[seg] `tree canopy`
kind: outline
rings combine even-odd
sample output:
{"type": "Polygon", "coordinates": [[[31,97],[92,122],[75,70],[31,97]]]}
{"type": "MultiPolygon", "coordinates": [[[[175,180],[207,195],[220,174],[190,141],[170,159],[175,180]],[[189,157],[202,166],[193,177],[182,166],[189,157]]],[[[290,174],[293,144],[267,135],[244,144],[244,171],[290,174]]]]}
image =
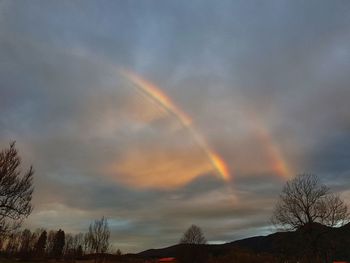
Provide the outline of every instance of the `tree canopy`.
{"type": "Polygon", "coordinates": [[[12,142],[9,147],[0,152],[0,236],[6,234],[20,226],[24,218],[28,217],[32,211],[32,207],[31,203],[33,190],[33,168],[31,167],[27,171],[22,174],[20,169],[21,159],[15,146],[15,142],[12,142]]]}
{"type": "Polygon", "coordinates": [[[195,225],[191,225],[185,232],[182,237],[180,241],[181,244],[204,244],[206,243],[206,239],[200,227],[199,227],[195,225]]]}
{"type": "Polygon", "coordinates": [[[110,231],[109,228],[107,219],[103,216],[100,220],[96,220],[91,224],[90,225],[88,235],[89,242],[92,249],[96,254],[100,253],[104,253],[108,250],[109,246],[110,231]]]}
{"type": "Polygon", "coordinates": [[[320,223],[329,226],[334,226],[341,225],[347,222],[349,218],[348,208],[339,195],[332,193],[331,192],[329,187],[321,183],[318,177],[312,174],[301,174],[287,182],[283,189],[278,202],[273,212],[272,221],[276,224],[291,229],[297,229],[305,225],[315,223],[320,223]]]}

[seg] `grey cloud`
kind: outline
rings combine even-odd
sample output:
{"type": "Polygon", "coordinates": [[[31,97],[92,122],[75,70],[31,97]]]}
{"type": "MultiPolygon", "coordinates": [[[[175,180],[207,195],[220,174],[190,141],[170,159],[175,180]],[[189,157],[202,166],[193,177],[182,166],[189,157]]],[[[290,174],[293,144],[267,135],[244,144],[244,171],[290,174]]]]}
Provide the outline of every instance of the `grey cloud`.
{"type": "MultiPolygon", "coordinates": [[[[272,139],[269,143],[277,147],[295,172],[314,171],[326,182],[332,184],[336,191],[346,192],[349,185],[348,147],[350,120],[348,101],[349,97],[350,31],[350,4],[345,1],[319,1],[224,1],[216,2],[204,1],[148,2],[130,1],[41,1],[26,2],[4,1],[0,3],[0,142],[2,146],[15,139],[26,164],[33,163],[36,170],[35,211],[26,224],[31,227],[63,227],[70,231],[85,231],[90,221],[103,215],[110,217],[114,243],[127,251],[136,251],[152,247],[170,245],[177,241],[188,225],[195,223],[202,227],[210,240],[230,241],[236,238],[269,232],[269,218],[271,210],[285,179],[277,177],[267,166],[266,149],[254,131],[254,123],[249,118],[249,110],[255,114],[272,139]],[[127,148],[151,149],[157,139],[161,149],[177,144],[178,149],[188,149],[187,137],[177,135],[170,139],[165,135],[171,120],[160,118],[140,131],[139,113],[145,111],[144,107],[130,114],[128,106],[130,95],[125,82],[115,71],[119,66],[134,71],[159,86],[180,108],[191,116],[195,127],[213,149],[225,159],[233,175],[232,182],[225,183],[211,173],[205,174],[181,188],[164,190],[146,189],[134,189],[106,176],[100,168],[106,164],[120,159],[127,148]],[[237,202],[230,203],[228,196],[237,202]]],[[[139,97],[134,103],[143,103],[139,97]]]]}

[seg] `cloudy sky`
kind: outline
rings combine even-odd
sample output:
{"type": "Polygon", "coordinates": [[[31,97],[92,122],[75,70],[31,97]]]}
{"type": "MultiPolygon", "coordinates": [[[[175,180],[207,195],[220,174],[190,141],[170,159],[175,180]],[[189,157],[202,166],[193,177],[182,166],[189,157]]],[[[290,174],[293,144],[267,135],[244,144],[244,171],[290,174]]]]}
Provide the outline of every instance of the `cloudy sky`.
{"type": "Polygon", "coordinates": [[[275,230],[270,224],[270,215],[284,182],[298,173],[314,172],[350,203],[350,74],[350,1],[282,1],[139,1],[135,0],[117,1],[0,1],[0,147],[4,148],[15,139],[25,166],[33,164],[35,171],[34,211],[24,225],[31,228],[63,229],[68,232],[86,231],[91,220],[105,216],[109,219],[114,246],[128,253],[177,243],[184,230],[193,223],[199,225],[210,242],[224,242],[250,236],[270,233],[275,230]]]}

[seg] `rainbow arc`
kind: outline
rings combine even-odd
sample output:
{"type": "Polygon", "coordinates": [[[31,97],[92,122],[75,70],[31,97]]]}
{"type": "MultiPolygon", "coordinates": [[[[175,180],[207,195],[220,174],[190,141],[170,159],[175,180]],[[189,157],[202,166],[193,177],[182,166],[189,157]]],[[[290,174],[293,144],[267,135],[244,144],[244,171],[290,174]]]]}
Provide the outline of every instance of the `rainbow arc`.
{"type": "Polygon", "coordinates": [[[227,181],[231,179],[230,173],[228,167],[222,158],[214,150],[210,148],[207,142],[195,128],[190,117],[178,107],[176,105],[162,90],[152,83],[129,71],[121,70],[120,72],[122,76],[123,76],[133,83],[137,89],[150,99],[156,102],[169,114],[174,116],[180,123],[185,129],[187,129],[199,147],[201,148],[208,158],[217,174],[223,179],[227,181]]]}

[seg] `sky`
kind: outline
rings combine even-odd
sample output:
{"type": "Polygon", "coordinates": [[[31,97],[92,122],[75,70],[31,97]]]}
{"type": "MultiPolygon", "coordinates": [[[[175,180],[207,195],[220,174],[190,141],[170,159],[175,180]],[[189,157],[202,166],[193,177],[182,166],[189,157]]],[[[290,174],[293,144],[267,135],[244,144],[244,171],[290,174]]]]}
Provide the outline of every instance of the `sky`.
{"type": "Polygon", "coordinates": [[[151,0],[99,1],[80,0],[66,1],[0,1],[0,148],[6,148],[14,139],[23,161],[23,171],[33,164],[35,172],[34,210],[23,226],[31,228],[63,229],[71,233],[85,232],[92,221],[103,216],[108,218],[113,246],[125,252],[134,252],[176,244],[185,230],[192,224],[200,226],[209,242],[218,243],[256,235],[269,234],[276,230],[270,223],[270,217],[284,183],[297,174],[307,172],[316,174],[350,205],[350,74],[350,1],[338,0],[286,1],[282,0],[252,1],[155,1],[151,0]]]}

